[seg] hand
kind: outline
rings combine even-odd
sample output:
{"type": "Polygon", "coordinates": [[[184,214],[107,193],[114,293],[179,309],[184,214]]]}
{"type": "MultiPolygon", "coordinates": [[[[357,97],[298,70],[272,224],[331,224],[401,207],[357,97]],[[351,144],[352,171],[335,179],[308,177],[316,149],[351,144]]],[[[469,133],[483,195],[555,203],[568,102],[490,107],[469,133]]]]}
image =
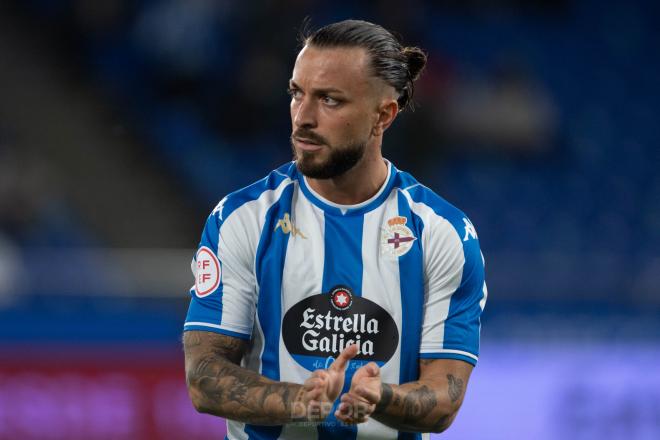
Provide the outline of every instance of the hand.
{"type": "Polygon", "coordinates": [[[294,414],[294,419],[298,419],[302,417],[306,420],[311,421],[323,421],[329,414],[335,401],[341,392],[344,384],[345,371],[348,365],[349,361],[357,355],[358,349],[357,344],[352,344],[346,347],[328,369],[324,369],[317,370],[304,382],[301,395],[298,401],[302,403],[302,407],[297,405],[293,408],[294,414]]]}
{"type": "Polygon", "coordinates": [[[353,377],[350,390],[341,397],[341,402],[335,413],[336,418],[345,424],[355,424],[367,422],[369,417],[374,411],[381,397],[381,387],[382,383],[380,375],[380,369],[375,363],[371,362],[357,370],[353,377]]]}

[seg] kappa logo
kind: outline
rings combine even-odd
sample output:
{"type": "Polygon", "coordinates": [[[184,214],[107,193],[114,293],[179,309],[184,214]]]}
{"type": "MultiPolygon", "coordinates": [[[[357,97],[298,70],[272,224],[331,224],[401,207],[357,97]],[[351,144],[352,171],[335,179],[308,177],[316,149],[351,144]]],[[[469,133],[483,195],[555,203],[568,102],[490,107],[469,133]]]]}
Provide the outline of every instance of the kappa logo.
{"type": "Polygon", "coordinates": [[[406,225],[407,217],[397,216],[389,219],[386,226],[382,228],[381,239],[381,252],[396,258],[404,255],[411,249],[416,238],[411,230],[406,225]]]}
{"type": "Polygon", "coordinates": [[[290,233],[293,237],[299,236],[304,239],[308,238],[300,230],[294,226],[290,218],[290,213],[285,213],[282,219],[279,219],[275,228],[274,229],[276,232],[279,227],[285,235],[290,233]]]}
{"type": "Polygon", "coordinates": [[[463,218],[463,221],[465,225],[465,234],[463,240],[464,242],[467,241],[472,238],[472,239],[476,239],[478,238],[477,233],[472,223],[467,218],[463,218]]]}

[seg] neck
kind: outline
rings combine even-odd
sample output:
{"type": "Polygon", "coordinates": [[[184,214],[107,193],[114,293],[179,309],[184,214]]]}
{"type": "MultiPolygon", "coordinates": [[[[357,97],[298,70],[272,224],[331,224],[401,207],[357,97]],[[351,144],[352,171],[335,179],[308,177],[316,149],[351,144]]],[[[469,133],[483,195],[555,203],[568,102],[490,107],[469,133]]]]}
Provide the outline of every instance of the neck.
{"type": "Polygon", "coordinates": [[[351,169],[342,175],[331,179],[319,179],[307,178],[308,185],[317,193],[326,199],[335,203],[343,205],[353,205],[358,204],[367,200],[375,195],[385,182],[388,174],[388,168],[380,152],[380,148],[367,149],[363,158],[351,169]]]}

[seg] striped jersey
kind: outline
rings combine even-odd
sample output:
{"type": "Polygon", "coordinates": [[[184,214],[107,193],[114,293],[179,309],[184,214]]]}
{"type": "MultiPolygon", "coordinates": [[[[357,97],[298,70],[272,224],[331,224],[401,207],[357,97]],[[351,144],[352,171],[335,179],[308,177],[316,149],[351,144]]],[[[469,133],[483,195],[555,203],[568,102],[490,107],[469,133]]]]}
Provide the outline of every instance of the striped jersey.
{"type": "MultiPolygon", "coordinates": [[[[315,369],[326,368],[348,344],[358,344],[359,352],[347,368],[344,392],[348,390],[354,371],[371,360],[380,365],[383,382],[397,384],[418,380],[420,358],[460,359],[474,365],[478,359],[480,322],[487,295],[484,273],[484,262],[475,228],[463,213],[388,161],[388,178],[373,198],[356,205],[337,205],[314,192],[293,161],[271,172],[267,177],[224,198],[208,217],[192,267],[195,280],[184,330],[210,331],[249,340],[249,348],[240,365],[274,380],[303,383],[315,369]]],[[[428,434],[401,433],[373,419],[356,426],[345,426],[334,419],[334,409],[323,424],[313,425],[258,426],[227,420],[228,439],[377,439],[427,438],[428,434]]]]}

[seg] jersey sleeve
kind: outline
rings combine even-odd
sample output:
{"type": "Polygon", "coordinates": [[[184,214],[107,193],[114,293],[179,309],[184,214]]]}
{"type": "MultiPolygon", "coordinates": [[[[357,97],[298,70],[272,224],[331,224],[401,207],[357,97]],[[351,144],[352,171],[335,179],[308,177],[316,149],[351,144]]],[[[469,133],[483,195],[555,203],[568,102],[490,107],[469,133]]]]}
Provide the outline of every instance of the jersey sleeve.
{"type": "Polygon", "coordinates": [[[420,351],[420,358],[438,358],[459,359],[475,365],[479,356],[480,317],[485,305],[487,294],[485,279],[484,261],[475,229],[466,216],[452,223],[442,218],[429,225],[424,235],[425,303],[420,351]]]}
{"type": "Polygon", "coordinates": [[[254,271],[254,260],[246,234],[239,221],[231,216],[224,222],[221,217],[222,203],[208,218],[203,231],[198,249],[191,263],[195,283],[190,290],[191,299],[183,331],[192,330],[209,331],[246,339],[250,339],[254,321],[257,292],[254,271]]]}

